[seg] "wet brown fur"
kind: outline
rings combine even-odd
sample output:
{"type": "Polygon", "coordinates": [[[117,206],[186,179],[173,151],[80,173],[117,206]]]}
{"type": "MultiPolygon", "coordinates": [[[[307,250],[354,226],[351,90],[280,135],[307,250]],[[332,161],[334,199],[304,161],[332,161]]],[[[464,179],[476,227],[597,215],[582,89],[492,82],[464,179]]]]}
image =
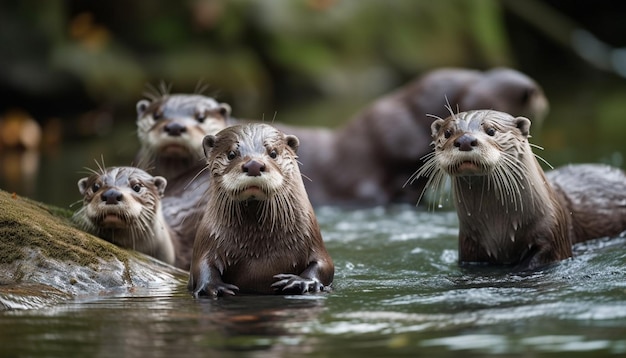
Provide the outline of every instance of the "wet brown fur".
{"type": "Polygon", "coordinates": [[[187,173],[190,169],[203,166],[203,156],[201,142],[203,137],[208,134],[214,134],[226,126],[231,112],[230,106],[225,103],[219,103],[212,98],[197,94],[172,94],[164,93],[160,95],[152,95],[149,100],[145,99],[138,101],[136,106],[138,135],[140,142],[140,148],[137,158],[137,165],[143,168],[148,168],[152,174],[164,176],[168,181],[182,174],[187,173]]]}
{"type": "Polygon", "coordinates": [[[167,184],[165,178],[158,176],[154,177],[142,170],[134,167],[115,167],[105,168],[101,165],[98,171],[93,170],[90,176],[80,179],[78,183],[79,190],[83,197],[83,205],[73,216],[73,220],[81,229],[112,243],[124,248],[136,250],[157,258],[170,264],[174,264],[176,239],[175,235],[170,229],[163,216],[161,208],[161,198],[167,184]],[[107,201],[106,195],[113,195],[116,199],[107,201]],[[111,217],[118,217],[112,221],[111,217]]]}
{"type": "Polygon", "coordinates": [[[481,263],[513,265],[519,270],[534,269],[572,256],[572,244],[599,237],[616,235],[626,229],[626,177],[621,170],[602,165],[577,165],[555,170],[545,175],[528,143],[530,120],[495,111],[482,110],[454,114],[444,119],[438,119],[431,125],[434,150],[423,167],[415,173],[414,179],[421,176],[429,178],[426,188],[441,190],[446,177],[451,176],[453,197],[459,220],[459,260],[462,264],[481,263]]]}
{"type": "Polygon", "coordinates": [[[337,204],[352,206],[382,205],[397,202],[416,203],[426,181],[419,180],[407,187],[402,186],[415,169],[416,163],[421,163],[421,157],[430,151],[430,125],[434,119],[430,115],[443,117],[447,116],[446,103],[456,110],[493,109],[528,117],[538,127],[547,112],[548,104],[540,86],[524,74],[511,69],[499,68],[484,72],[464,69],[446,68],[430,72],[399,89],[377,100],[355,116],[343,127],[333,130],[277,125],[279,129],[298,136],[302,143],[299,152],[302,173],[310,179],[305,184],[313,205],[337,204]]]}
{"type": "Polygon", "coordinates": [[[331,258],[325,248],[315,215],[306,193],[298,166],[296,153],[299,143],[295,136],[287,135],[266,124],[250,124],[229,127],[212,136],[207,136],[204,141],[210,180],[206,210],[196,237],[190,273],[189,289],[195,296],[202,295],[214,296],[238,292],[257,293],[301,293],[328,289],[333,280],[334,268],[331,258]],[[250,164],[261,165],[263,169],[255,175],[244,173],[244,167],[250,164]]]}
{"type": "Polygon", "coordinates": [[[219,103],[212,98],[199,94],[170,94],[170,89],[164,85],[145,94],[147,98],[137,102],[137,128],[141,147],[136,160],[138,165],[156,175],[162,175],[169,181],[162,202],[164,216],[177,238],[176,266],[188,270],[191,260],[191,255],[197,227],[202,217],[207,196],[208,182],[207,173],[202,170],[205,165],[202,140],[207,134],[214,134],[229,125],[231,109],[227,103],[219,103]],[[166,131],[167,126],[178,126],[176,131],[166,131]]]}

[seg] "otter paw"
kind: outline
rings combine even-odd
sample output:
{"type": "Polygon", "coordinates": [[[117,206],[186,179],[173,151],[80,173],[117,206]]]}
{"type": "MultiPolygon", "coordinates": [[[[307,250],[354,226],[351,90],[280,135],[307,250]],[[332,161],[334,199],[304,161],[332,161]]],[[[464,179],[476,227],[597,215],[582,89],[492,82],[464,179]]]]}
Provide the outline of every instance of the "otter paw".
{"type": "Polygon", "coordinates": [[[231,284],[221,283],[215,284],[210,284],[203,287],[199,290],[193,293],[195,297],[201,296],[205,296],[216,297],[229,295],[234,296],[239,289],[237,286],[231,284]]]}
{"type": "Polygon", "coordinates": [[[280,274],[273,276],[278,281],[274,283],[271,287],[276,291],[282,293],[290,293],[301,294],[309,292],[319,292],[324,290],[325,286],[320,282],[316,279],[309,279],[301,277],[297,275],[291,274],[280,274]]]}

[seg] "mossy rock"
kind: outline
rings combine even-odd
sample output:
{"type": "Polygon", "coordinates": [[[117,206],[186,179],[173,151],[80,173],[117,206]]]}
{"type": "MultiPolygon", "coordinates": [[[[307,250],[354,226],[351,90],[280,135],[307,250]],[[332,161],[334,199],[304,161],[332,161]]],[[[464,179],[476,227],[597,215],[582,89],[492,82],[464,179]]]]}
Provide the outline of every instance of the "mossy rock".
{"type": "Polygon", "coordinates": [[[187,273],[143,254],[122,249],[74,227],[70,220],[71,212],[52,207],[0,190],[0,310],[40,307],[79,297],[100,296],[115,292],[119,294],[121,290],[155,287],[162,285],[183,285],[187,279],[187,273]]]}

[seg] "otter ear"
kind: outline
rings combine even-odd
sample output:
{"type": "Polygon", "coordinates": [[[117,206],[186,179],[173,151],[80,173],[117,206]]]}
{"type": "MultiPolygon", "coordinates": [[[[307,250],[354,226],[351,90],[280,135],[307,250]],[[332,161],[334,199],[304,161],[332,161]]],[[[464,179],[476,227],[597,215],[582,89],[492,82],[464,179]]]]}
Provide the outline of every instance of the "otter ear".
{"type": "Polygon", "coordinates": [[[143,115],[150,104],[150,101],[144,99],[139,101],[138,101],[136,105],[136,109],[137,113],[139,116],[143,116],[143,115]]]}
{"type": "Polygon", "coordinates": [[[286,135],[285,138],[288,146],[290,147],[297,153],[299,146],[299,139],[294,135],[286,135]]]}
{"type": "Polygon", "coordinates": [[[219,106],[219,111],[222,116],[226,119],[227,119],[230,117],[232,110],[230,105],[226,103],[220,103],[219,106]]]}
{"type": "Polygon", "coordinates": [[[209,135],[205,136],[202,143],[204,152],[206,158],[208,158],[208,154],[211,149],[215,146],[216,140],[216,136],[212,135],[209,135]]]}
{"type": "Polygon", "coordinates": [[[79,193],[80,191],[81,195],[85,195],[85,193],[87,189],[88,181],[88,177],[86,177],[79,180],[78,183],[79,193]]]}
{"type": "Polygon", "coordinates": [[[521,132],[525,137],[528,137],[530,132],[531,121],[527,118],[523,117],[516,117],[515,120],[516,126],[521,132]]]}
{"type": "Polygon", "coordinates": [[[437,136],[440,130],[444,123],[444,120],[442,119],[436,119],[431,125],[431,135],[434,139],[437,136]]]}
{"type": "Polygon", "coordinates": [[[154,179],[154,185],[157,187],[159,195],[160,196],[162,197],[164,194],[165,189],[167,185],[167,180],[163,177],[159,176],[155,176],[154,179]]]}

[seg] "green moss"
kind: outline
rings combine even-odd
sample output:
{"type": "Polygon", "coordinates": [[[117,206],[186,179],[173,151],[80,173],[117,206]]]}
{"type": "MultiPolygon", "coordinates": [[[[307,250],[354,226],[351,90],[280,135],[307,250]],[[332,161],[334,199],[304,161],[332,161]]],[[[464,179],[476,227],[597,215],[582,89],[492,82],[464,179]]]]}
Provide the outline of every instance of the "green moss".
{"type": "Polygon", "coordinates": [[[0,264],[7,264],[23,258],[24,253],[22,249],[26,247],[39,249],[44,257],[49,257],[64,261],[73,261],[80,265],[96,268],[100,259],[108,259],[116,257],[127,264],[129,253],[105,241],[83,232],[71,225],[70,218],[71,214],[66,210],[47,206],[18,196],[12,195],[4,191],[0,191],[0,264]]]}
{"type": "Polygon", "coordinates": [[[66,211],[13,195],[0,190],[0,310],[37,308],[61,302],[76,296],[102,295],[103,290],[125,287],[148,286],[169,276],[176,283],[186,279],[185,273],[170,266],[149,260],[142,254],[122,249],[106,241],[86,233],[73,226],[70,217],[66,211]]]}

